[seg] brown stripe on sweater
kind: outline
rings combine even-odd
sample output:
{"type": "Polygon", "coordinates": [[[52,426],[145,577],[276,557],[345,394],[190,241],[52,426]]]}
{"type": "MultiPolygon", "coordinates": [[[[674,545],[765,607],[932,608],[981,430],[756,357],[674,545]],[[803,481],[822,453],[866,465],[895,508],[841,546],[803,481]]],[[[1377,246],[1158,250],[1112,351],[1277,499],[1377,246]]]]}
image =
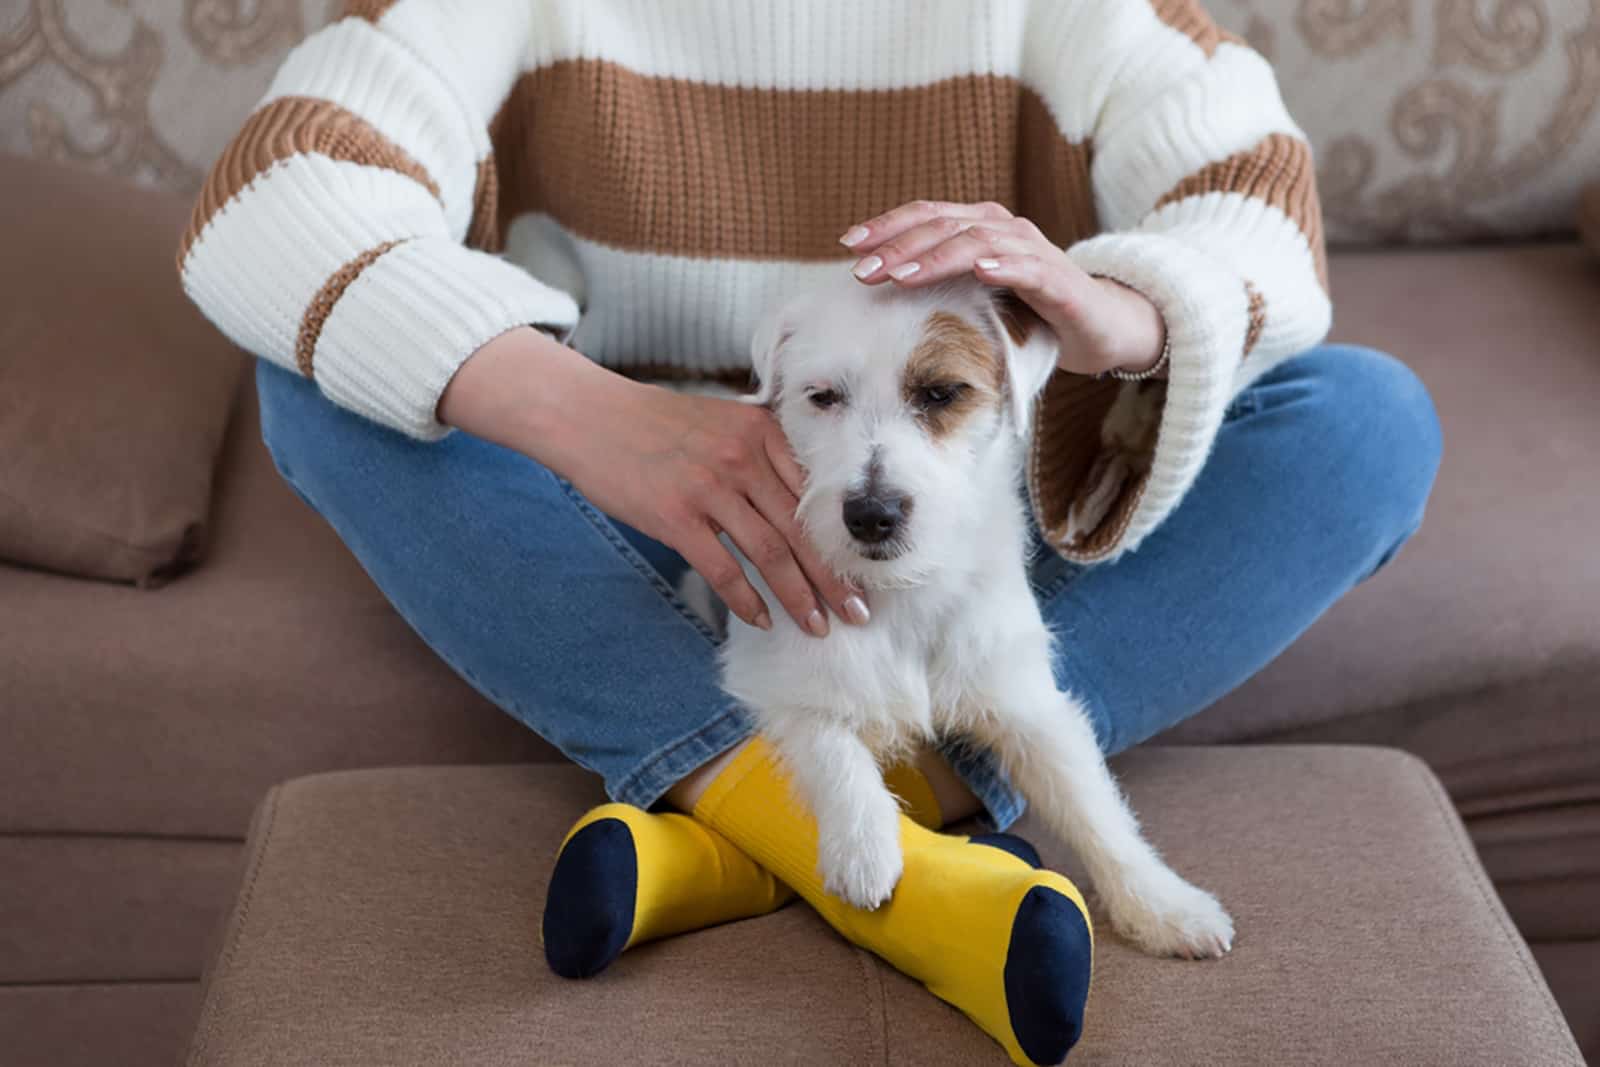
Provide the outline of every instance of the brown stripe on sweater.
{"type": "Polygon", "coordinates": [[[498,168],[498,233],[520,214],[544,211],[577,235],[614,247],[689,256],[818,260],[842,256],[836,237],[852,224],[910,200],[997,201],[1030,214],[1058,244],[1092,233],[1087,147],[1066,143],[1042,102],[1013,78],[967,75],[912,89],[864,91],[753,89],[642,75],[602,60],[564,60],[520,77],[491,128],[498,168]],[[1019,203],[1019,187],[1030,187],[1030,203],[1019,203]]]}
{"type": "Polygon", "coordinates": [[[362,272],[385,253],[403,242],[398,240],[385,242],[365,251],[332,274],[315,295],[303,315],[297,335],[295,350],[296,365],[304,377],[312,378],[314,374],[314,358],[316,346],[325,323],[339,299],[362,272]]]}
{"type": "Polygon", "coordinates": [[[398,0],[346,0],[343,6],[341,17],[355,17],[376,23],[398,0]]]}
{"type": "Polygon", "coordinates": [[[749,367],[706,370],[661,362],[607,362],[606,368],[632,380],[651,382],[713,382],[743,391],[753,391],[755,385],[753,372],[749,367]]]}
{"type": "Polygon", "coordinates": [[[1057,246],[1066,247],[1100,232],[1091,179],[1092,145],[1066,139],[1044,100],[1031,89],[1022,88],[1019,101],[1016,179],[1020,190],[1016,212],[1034,222],[1057,246]]]}
{"type": "MultiPolygon", "coordinates": [[[[1087,538],[1070,546],[1065,539],[1073,504],[1088,485],[1101,445],[1101,430],[1123,384],[1115,378],[1098,378],[1058,371],[1049,380],[1038,401],[1028,475],[1029,489],[1041,530],[1046,539],[1071,558],[1079,560],[1099,559],[1116,541],[1115,530],[1125,528],[1139,497],[1129,492],[1114,505],[1106,520],[1087,538]]],[[[1134,488],[1142,495],[1143,482],[1134,488]]]]}
{"type": "Polygon", "coordinates": [[[498,252],[503,247],[498,222],[498,176],[493,151],[478,163],[474,194],[474,206],[466,237],[466,244],[471,247],[498,252]]]}
{"type": "Polygon", "coordinates": [[[1249,281],[1245,281],[1244,286],[1248,301],[1249,321],[1242,355],[1247,358],[1258,342],[1264,330],[1266,321],[1266,300],[1262,293],[1249,281]]]}
{"type": "Polygon", "coordinates": [[[228,203],[271,167],[293,156],[310,153],[391,170],[416,180],[438,199],[441,190],[423,166],[364,119],[329,101],[302,97],[285,97],[268,104],[252,114],[212,167],[201,190],[179,250],[179,264],[210,220],[228,203]]]}
{"type": "Polygon", "coordinates": [[[1221,42],[1249,46],[1242,38],[1219,28],[1211,17],[1197,0],[1149,0],[1157,18],[1170,27],[1186,35],[1199,46],[1207,58],[1212,57],[1221,42]]]}
{"type": "Polygon", "coordinates": [[[1213,192],[1230,192],[1260,199],[1284,212],[1299,228],[1306,238],[1312,253],[1318,279],[1324,290],[1329,289],[1321,207],[1310,148],[1304,140],[1285,134],[1273,133],[1253,147],[1203,167],[1183,179],[1155,203],[1156,210],[1178,200],[1213,192]]]}

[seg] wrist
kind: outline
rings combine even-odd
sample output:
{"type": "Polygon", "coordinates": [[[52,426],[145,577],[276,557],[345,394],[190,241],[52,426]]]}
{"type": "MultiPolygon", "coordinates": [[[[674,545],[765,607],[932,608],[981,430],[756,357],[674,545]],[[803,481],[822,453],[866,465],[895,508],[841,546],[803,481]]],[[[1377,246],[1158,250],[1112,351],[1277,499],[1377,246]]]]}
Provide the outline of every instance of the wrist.
{"type": "Polygon", "coordinates": [[[1113,342],[1102,355],[1100,373],[1140,377],[1155,371],[1167,356],[1168,335],[1164,316],[1156,305],[1142,293],[1114,279],[1097,275],[1095,280],[1119,310],[1111,319],[1123,325],[1112,334],[1113,342]]]}
{"type": "Polygon", "coordinates": [[[503,333],[482,345],[459,368],[441,397],[437,415],[442,422],[524,454],[562,474],[569,458],[579,451],[574,442],[582,435],[583,411],[594,411],[595,395],[608,389],[632,384],[534,327],[524,326],[503,333]]]}

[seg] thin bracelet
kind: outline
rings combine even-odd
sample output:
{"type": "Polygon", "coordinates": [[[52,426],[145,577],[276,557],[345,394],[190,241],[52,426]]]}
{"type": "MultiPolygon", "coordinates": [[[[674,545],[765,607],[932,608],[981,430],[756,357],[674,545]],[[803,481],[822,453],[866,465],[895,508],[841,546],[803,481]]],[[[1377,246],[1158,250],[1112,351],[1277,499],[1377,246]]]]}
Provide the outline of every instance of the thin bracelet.
{"type": "MultiPolygon", "coordinates": [[[[1130,372],[1117,368],[1097,374],[1097,378],[1109,377],[1117,380],[1134,382],[1147,380],[1164,371],[1170,362],[1171,350],[1171,330],[1167,327],[1162,351],[1154,364],[1142,371],[1130,372]]],[[[1142,295],[1142,290],[1112,275],[1095,273],[1091,277],[1107,280],[1142,295]]],[[[1165,329],[1165,314],[1161,312],[1165,329]]]]}
{"type": "Polygon", "coordinates": [[[1166,335],[1163,348],[1157,361],[1149,367],[1141,371],[1131,372],[1120,368],[1112,369],[1106,372],[1107,376],[1122,381],[1141,381],[1150,379],[1165,370],[1170,361],[1171,351],[1171,335],[1169,330],[1166,335]]]}

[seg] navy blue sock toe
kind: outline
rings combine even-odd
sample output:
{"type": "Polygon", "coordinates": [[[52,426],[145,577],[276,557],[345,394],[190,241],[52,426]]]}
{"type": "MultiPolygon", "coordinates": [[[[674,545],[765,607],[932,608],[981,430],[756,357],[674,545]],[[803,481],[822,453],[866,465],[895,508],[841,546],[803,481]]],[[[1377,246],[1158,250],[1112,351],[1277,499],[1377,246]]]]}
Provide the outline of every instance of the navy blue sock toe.
{"type": "Polygon", "coordinates": [[[997,832],[985,834],[975,835],[970,838],[971,842],[991,846],[1014,855],[1037,870],[1043,866],[1041,857],[1032,844],[1020,837],[1009,833],[997,832]]]}
{"type": "Polygon", "coordinates": [[[1051,1065],[1061,1063],[1079,1039],[1090,982],[1092,958],[1091,934],[1082,913],[1072,900],[1046,886],[1036,886],[1025,895],[1014,920],[1004,971],[1004,986],[1011,1027],[1024,1054],[1036,1064],[1051,1065]]]}
{"type": "Polygon", "coordinates": [[[630,828],[619,819],[601,818],[580,829],[566,844],[559,855],[549,886],[542,927],[545,956],[552,971],[565,978],[586,978],[598,973],[619,956],[627,944],[633,928],[638,872],[637,853],[630,828]]]}

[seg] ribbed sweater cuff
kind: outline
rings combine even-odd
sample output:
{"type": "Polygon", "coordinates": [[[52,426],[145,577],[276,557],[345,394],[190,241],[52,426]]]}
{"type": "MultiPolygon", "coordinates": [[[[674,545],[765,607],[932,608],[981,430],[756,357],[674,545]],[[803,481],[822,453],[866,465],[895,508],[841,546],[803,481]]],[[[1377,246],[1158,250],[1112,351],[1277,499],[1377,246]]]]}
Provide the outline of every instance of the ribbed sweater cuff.
{"type": "MultiPolygon", "coordinates": [[[[1069,247],[1067,256],[1087,273],[1113,279],[1141,293],[1154,303],[1165,320],[1171,347],[1166,397],[1150,474],[1120,535],[1096,556],[1107,559],[1133,548],[1169,514],[1192,484],[1208,454],[1233,391],[1235,373],[1243,353],[1249,318],[1248,296],[1241,277],[1227,265],[1170,236],[1154,232],[1107,233],[1069,247]]],[[[1074,487],[1055,485],[1034,485],[1035,500],[1051,495],[1057,501],[1074,487]]]]}
{"type": "Polygon", "coordinates": [[[492,255],[469,249],[445,237],[424,237],[401,242],[377,256],[351,282],[329,312],[314,353],[314,377],[330,400],[413,437],[433,441],[450,432],[435,416],[438,402],[455,371],[483,344],[507,330],[524,325],[540,326],[560,336],[568,335],[578,320],[578,306],[569,294],[542,284],[520,268],[492,255]]]}

